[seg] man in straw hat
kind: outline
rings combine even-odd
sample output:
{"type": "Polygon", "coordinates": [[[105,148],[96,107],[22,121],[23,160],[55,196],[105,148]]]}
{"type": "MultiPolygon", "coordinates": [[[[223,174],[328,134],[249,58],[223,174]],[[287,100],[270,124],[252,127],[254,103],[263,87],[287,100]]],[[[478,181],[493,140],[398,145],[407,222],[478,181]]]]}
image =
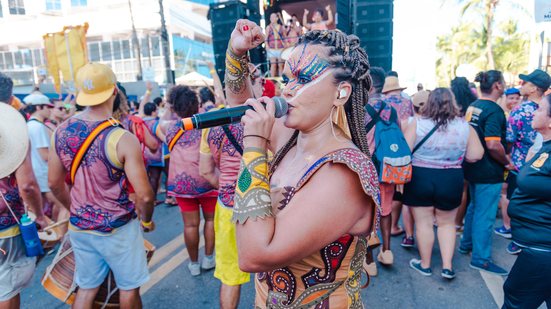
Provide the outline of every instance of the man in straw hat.
{"type": "MultiPolygon", "coordinates": [[[[31,280],[35,269],[36,257],[27,257],[24,243],[18,225],[19,220],[25,211],[24,202],[30,207],[37,216],[36,222],[43,228],[47,225],[42,212],[42,202],[39,187],[34,176],[29,151],[29,139],[25,120],[18,111],[4,102],[0,102],[0,249],[0,308],[20,308],[20,292],[31,280]]],[[[0,89],[0,95],[4,100],[11,97],[11,87],[0,89]]],[[[0,74],[0,84],[5,84],[8,77],[0,74]]]]}
{"type": "Polygon", "coordinates": [[[74,306],[78,308],[90,308],[102,283],[111,269],[120,292],[120,302],[122,308],[141,308],[141,299],[139,293],[139,287],[149,280],[143,237],[140,225],[146,232],[155,229],[152,220],[154,195],[147,176],[138,139],[129,132],[121,128],[119,123],[112,118],[115,100],[118,90],[114,73],[108,66],[96,63],[89,63],[78,71],[76,77],[76,85],[79,91],[76,101],[80,105],[88,108],[80,114],[70,118],[59,126],[55,133],[55,146],[50,148],[49,173],[49,184],[54,194],[65,205],[71,205],[70,214],[69,234],[74,253],[76,266],[75,277],[76,283],[79,287],[74,306]],[[136,197],[134,202],[130,200],[128,191],[130,184],[134,189],[136,197]],[[72,185],[70,196],[67,188],[66,181],[72,185]]]}

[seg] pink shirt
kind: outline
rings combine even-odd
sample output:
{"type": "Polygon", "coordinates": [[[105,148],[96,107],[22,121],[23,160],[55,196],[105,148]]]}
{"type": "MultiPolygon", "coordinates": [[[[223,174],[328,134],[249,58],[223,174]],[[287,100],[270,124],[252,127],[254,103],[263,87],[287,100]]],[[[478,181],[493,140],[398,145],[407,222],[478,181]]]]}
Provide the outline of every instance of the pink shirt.
{"type": "MultiPolygon", "coordinates": [[[[241,162],[241,155],[230,142],[226,136],[222,127],[215,127],[205,132],[203,142],[205,147],[201,147],[202,152],[209,151],[212,155],[216,165],[220,171],[218,196],[221,202],[227,207],[233,207],[234,203],[235,186],[241,162]]],[[[243,146],[243,126],[240,124],[233,124],[228,126],[233,135],[242,148],[243,146]]]]}
{"type": "MultiPolygon", "coordinates": [[[[167,186],[168,195],[183,198],[216,197],[218,192],[207,180],[200,176],[199,169],[199,164],[200,154],[199,150],[201,141],[201,130],[188,130],[179,138],[171,152],[171,159],[169,167],[168,183],[167,186]]],[[[170,143],[174,137],[182,127],[182,122],[178,120],[169,122],[166,137],[166,144],[170,143]]]]}
{"type": "MultiPolygon", "coordinates": [[[[126,176],[122,165],[118,160],[116,148],[119,139],[126,131],[120,127],[109,127],[100,133],[91,145],[83,159],[81,164],[76,173],[74,184],[71,191],[70,223],[81,230],[91,230],[106,233],[112,232],[116,228],[123,226],[136,216],[134,203],[129,200],[126,176]]],[[[74,157],[90,132],[104,121],[90,121],[72,117],[60,125],[55,133],[55,143],[56,151],[66,170],[69,171],[74,157]]]]}

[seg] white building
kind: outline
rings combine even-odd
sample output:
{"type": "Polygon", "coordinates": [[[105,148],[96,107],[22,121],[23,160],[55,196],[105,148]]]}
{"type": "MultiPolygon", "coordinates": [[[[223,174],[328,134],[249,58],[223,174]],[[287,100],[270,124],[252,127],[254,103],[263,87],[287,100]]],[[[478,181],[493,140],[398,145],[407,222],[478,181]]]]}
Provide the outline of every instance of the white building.
{"type": "MultiPolygon", "coordinates": [[[[161,22],[158,0],[0,0],[0,70],[11,76],[17,85],[29,85],[34,83],[46,67],[42,36],[47,33],[62,31],[63,27],[81,25],[87,22],[89,26],[87,38],[89,60],[109,64],[114,70],[119,80],[124,82],[135,81],[138,74],[137,48],[132,39],[132,21],[129,4],[131,4],[134,23],[139,41],[142,67],[145,78],[152,78],[159,83],[165,83],[166,76],[161,39],[161,22]]],[[[164,12],[168,32],[171,69],[176,71],[176,77],[190,70],[197,70],[208,75],[208,70],[204,65],[204,60],[212,60],[211,31],[210,22],[206,19],[209,1],[201,0],[188,1],[180,0],[163,0],[164,12]]]]}

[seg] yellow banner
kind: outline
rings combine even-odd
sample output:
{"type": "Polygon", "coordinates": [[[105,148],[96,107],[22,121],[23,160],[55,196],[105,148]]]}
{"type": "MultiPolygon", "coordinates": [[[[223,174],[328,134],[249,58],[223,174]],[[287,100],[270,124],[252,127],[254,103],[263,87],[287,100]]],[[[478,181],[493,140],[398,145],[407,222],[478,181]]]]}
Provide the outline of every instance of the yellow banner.
{"type": "Polygon", "coordinates": [[[49,73],[53,77],[56,90],[60,94],[60,88],[61,80],[59,72],[60,72],[64,83],[69,83],[74,81],[77,71],[88,62],[86,39],[86,34],[88,29],[88,25],[86,22],[83,26],[64,27],[63,31],[44,35],[44,41],[49,73]]]}

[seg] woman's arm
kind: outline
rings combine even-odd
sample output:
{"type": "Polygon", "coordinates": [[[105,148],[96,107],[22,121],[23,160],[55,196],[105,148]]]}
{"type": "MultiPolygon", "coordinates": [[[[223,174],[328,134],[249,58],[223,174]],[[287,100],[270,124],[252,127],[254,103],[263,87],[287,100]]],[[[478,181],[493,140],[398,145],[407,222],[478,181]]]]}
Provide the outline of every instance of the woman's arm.
{"type": "Polygon", "coordinates": [[[465,161],[470,162],[468,163],[473,163],[480,160],[483,157],[484,153],[484,149],[480,140],[478,136],[478,135],[473,127],[469,126],[469,133],[465,157],[465,161]]]}
{"type": "Polygon", "coordinates": [[[404,131],[404,136],[411,150],[413,150],[417,136],[416,133],[417,121],[415,117],[405,128],[404,131]]]}
{"type": "Polygon", "coordinates": [[[304,11],[303,18],[303,26],[308,30],[310,30],[311,27],[309,23],[308,22],[308,16],[309,10],[305,9],[304,11]]]}
{"type": "Polygon", "coordinates": [[[334,20],[333,14],[331,8],[329,4],[328,6],[327,4],[326,9],[328,16],[328,20],[326,21],[326,25],[328,26],[332,24],[333,24],[334,20]]]}

